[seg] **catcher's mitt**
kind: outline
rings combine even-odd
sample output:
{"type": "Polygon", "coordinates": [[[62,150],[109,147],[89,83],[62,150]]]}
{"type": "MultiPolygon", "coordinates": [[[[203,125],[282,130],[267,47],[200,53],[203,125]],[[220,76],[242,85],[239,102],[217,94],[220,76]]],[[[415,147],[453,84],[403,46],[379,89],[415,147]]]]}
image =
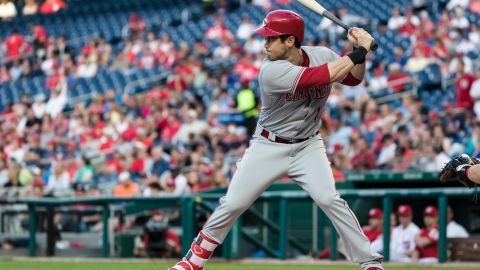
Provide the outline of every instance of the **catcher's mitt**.
{"type": "Polygon", "coordinates": [[[439,177],[441,182],[448,182],[457,180],[465,186],[470,187],[468,188],[476,187],[476,183],[472,182],[466,175],[466,169],[476,164],[480,163],[480,159],[470,157],[465,154],[456,157],[449,161],[444,167],[440,173],[439,177]]]}

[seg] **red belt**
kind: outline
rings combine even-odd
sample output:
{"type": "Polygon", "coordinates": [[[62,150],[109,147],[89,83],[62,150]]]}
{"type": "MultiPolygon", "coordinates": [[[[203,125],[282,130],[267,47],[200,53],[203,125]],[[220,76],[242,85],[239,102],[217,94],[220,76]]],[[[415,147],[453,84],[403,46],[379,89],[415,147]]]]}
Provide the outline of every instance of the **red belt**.
{"type": "MultiPolygon", "coordinates": [[[[311,137],[304,138],[300,139],[292,139],[290,140],[275,136],[275,140],[271,140],[272,141],[279,143],[288,144],[293,144],[303,142],[311,138],[311,137]]],[[[260,134],[264,137],[270,140],[271,139],[269,138],[270,132],[264,129],[263,129],[260,134]]],[[[317,133],[315,135],[319,133],[317,131],[317,133]]]]}

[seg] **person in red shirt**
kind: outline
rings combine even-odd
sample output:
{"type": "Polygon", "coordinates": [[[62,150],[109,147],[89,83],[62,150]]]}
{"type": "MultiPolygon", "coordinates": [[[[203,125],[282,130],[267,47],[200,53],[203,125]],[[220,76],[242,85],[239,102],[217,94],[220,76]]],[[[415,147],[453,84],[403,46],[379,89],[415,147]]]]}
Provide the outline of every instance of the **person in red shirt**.
{"type": "Polygon", "coordinates": [[[371,169],[375,168],[376,162],[376,157],[373,151],[369,148],[367,140],[364,138],[358,138],[355,142],[355,148],[356,150],[350,162],[351,166],[352,164],[352,169],[356,171],[367,171],[371,169]]]}
{"type": "Polygon", "coordinates": [[[424,211],[424,220],[425,228],[420,231],[415,240],[416,244],[416,248],[412,255],[412,261],[416,262],[425,263],[434,263],[438,262],[438,239],[439,235],[438,226],[438,211],[436,207],[432,206],[427,206],[424,211]]]}
{"type": "Polygon", "coordinates": [[[472,110],[474,103],[472,98],[470,95],[470,89],[472,85],[475,80],[475,78],[472,74],[465,72],[465,64],[462,58],[459,57],[457,67],[457,78],[455,84],[456,91],[457,107],[468,110],[472,110]]]}
{"type": "Polygon", "coordinates": [[[383,213],[381,209],[377,208],[372,208],[369,212],[369,225],[361,227],[365,235],[370,241],[372,244],[372,249],[374,249],[374,252],[382,252],[383,248],[383,213]]]}
{"type": "Polygon", "coordinates": [[[11,59],[13,58],[20,57],[26,48],[27,43],[25,42],[25,38],[21,35],[17,29],[14,29],[11,34],[11,35],[7,36],[5,43],[7,51],[7,58],[11,59]]]}
{"type": "Polygon", "coordinates": [[[388,87],[396,92],[400,92],[405,90],[406,84],[411,81],[411,79],[409,75],[401,71],[401,66],[397,63],[391,63],[389,67],[389,71],[390,73],[387,77],[387,81],[388,87]]]}
{"type": "Polygon", "coordinates": [[[55,13],[61,9],[64,8],[66,8],[66,4],[61,0],[47,0],[41,5],[40,10],[40,12],[44,14],[51,14],[55,13]]]}

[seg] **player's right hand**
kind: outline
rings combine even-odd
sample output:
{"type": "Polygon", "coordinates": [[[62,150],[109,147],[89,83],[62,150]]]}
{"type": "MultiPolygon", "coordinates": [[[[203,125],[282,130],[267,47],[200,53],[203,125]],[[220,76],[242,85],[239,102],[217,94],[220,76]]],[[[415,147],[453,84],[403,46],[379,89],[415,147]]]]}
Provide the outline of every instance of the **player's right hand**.
{"type": "Polygon", "coordinates": [[[367,49],[367,51],[370,51],[371,44],[373,43],[374,39],[369,33],[362,29],[360,30],[362,30],[360,34],[358,35],[357,36],[357,40],[358,46],[361,46],[367,49]]]}

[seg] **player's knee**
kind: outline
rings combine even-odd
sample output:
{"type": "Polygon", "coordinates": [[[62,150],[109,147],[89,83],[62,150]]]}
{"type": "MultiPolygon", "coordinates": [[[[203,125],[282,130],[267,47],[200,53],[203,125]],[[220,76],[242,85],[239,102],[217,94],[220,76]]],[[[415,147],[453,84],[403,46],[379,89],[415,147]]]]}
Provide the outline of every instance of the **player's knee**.
{"type": "Polygon", "coordinates": [[[318,196],[315,198],[314,199],[317,205],[322,208],[324,207],[328,207],[332,205],[335,199],[335,194],[323,194],[325,195],[318,196]]]}
{"type": "Polygon", "coordinates": [[[226,210],[230,213],[234,215],[239,215],[245,211],[245,210],[250,206],[243,202],[230,203],[232,202],[226,202],[226,210]]]}

